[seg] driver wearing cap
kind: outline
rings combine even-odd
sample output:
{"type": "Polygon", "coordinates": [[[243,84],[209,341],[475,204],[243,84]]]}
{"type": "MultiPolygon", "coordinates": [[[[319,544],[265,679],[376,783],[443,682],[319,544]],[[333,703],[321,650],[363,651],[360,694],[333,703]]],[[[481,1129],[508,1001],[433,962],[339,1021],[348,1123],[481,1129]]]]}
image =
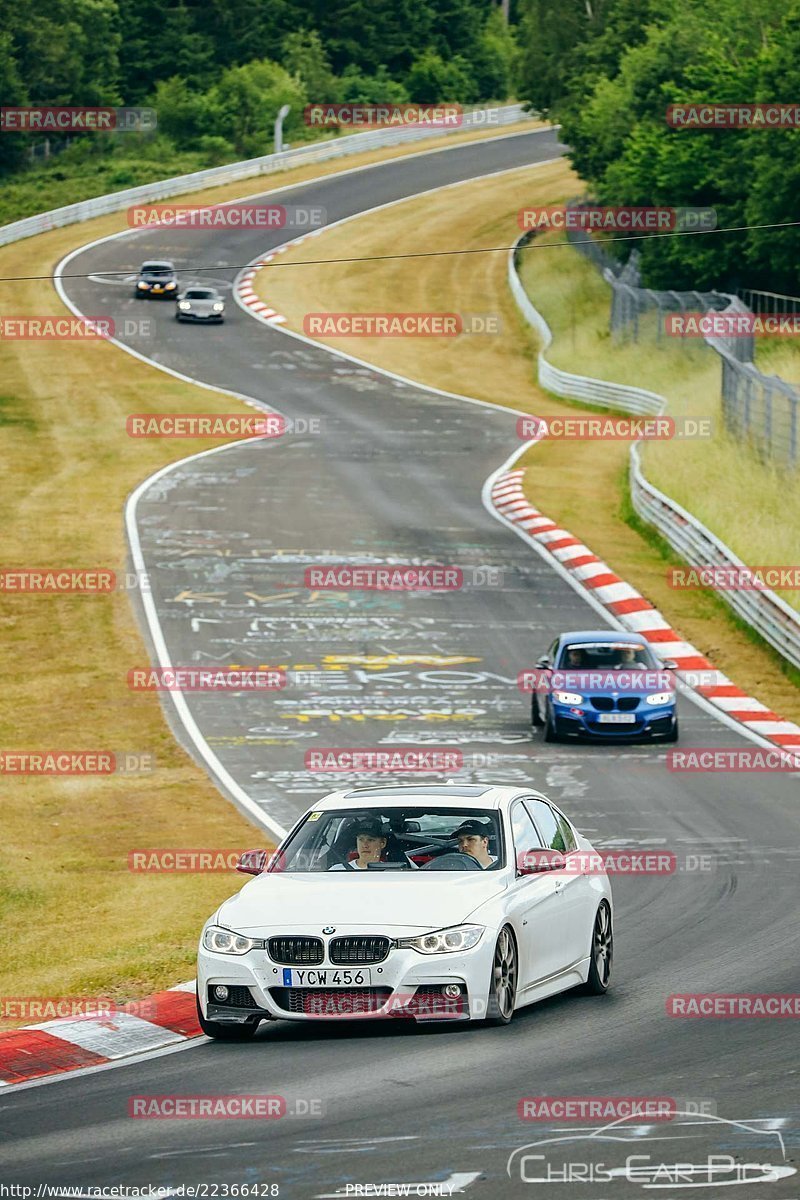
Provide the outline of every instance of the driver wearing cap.
{"type": "Polygon", "coordinates": [[[387,844],[387,839],[380,817],[367,815],[357,820],[354,831],[356,840],[356,848],[357,856],[349,862],[334,865],[330,870],[367,870],[369,863],[376,863],[381,861],[381,856],[387,844]]]}
{"type": "Polygon", "coordinates": [[[490,826],[476,819],[467,819],[455,830],[451,836],[458,839],[459,852],[468,855],[476,860],[484,869],[493,865],[498,860],[489,853],[489,837],[492,831],[490,826]]]}

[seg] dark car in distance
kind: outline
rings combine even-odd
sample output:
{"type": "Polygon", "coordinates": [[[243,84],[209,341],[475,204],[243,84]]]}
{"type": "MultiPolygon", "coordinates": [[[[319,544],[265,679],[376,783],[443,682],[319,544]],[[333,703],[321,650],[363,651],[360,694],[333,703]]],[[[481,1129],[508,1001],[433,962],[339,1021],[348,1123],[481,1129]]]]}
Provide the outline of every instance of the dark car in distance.
{"type": "Polygon", "coordinates": [[[148,260],[143,263],[141,267],[135,283],[134,293],[137,298],[145,298],[154,297],[174,299],[178,290],[177,274],[173,262],[166,260],[148,260]]]}

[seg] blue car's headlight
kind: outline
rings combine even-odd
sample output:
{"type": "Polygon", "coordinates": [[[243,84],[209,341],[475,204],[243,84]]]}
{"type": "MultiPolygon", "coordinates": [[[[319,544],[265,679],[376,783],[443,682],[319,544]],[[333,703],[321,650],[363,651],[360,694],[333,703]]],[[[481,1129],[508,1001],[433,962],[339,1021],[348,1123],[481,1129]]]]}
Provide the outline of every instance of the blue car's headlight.
{"type": "Polygon", "coordinates": [[[583,697],[579,694],[566,691],[554,691],[554,699],[559,703],[570,705],[575,705],[583,703],[583,697]]]}
{"type": "Polygon", "coordinates": [[[206,950],[218,953],[236,955],[243,955],[253,949],[264,949],[264,941],[260,939],[254,939],[227,929],[212,925],[207,928],[203,935],[203,945],[206,950]]]}
{"type": "Polygon", "coordinates": [[[674,697],[674,692],[662,692],[648,695],[645,699],[647,704],[654,705],[665,705],[673,701],[674,697]]]}
{"type": "Polygon", "coordinates": [[[462,925],[438,931],[420,936],[398,940],[397,944],[398,948],[411,948],[423,954],[432,954],[463,951],[474,947],[482,937],[483,927],[471,925],[462,925]]]}

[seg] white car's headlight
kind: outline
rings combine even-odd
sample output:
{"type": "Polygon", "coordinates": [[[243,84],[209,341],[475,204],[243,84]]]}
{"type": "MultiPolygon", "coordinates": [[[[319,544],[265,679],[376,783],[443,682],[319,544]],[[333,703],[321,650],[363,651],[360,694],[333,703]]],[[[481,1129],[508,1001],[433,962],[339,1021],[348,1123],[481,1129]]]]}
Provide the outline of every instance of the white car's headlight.
{"type": "Polygon", "coordinates": [[[654,705],[664,705],[670,703],[674,698],[674,694],[671,692],[662,692],[648,695],[645,699],[647,704],[654,705]]]}
{"type": "Polygon", "coordinates": [[[218,302],[213,304],[213,311],[218,312],[222,312],[224,309],[224,302],[218,302]]]}
{"type": "Polygon", "coordinates": [[[483,927],[471,925],[461,925],[423,935],[418,937],[400,939],[397,944],[399,948],[411,948],[423,954],[433,954],[462,951],[474,947],[482,937],[483,927]]]}
{"type": "Polygon", "coordinates": [[[563,691],[555,691],[554,694],[556,700],[560,703],[574,705],[583,703],[583,699],[582,695],[575,693],[563,691]]]}
{"type": "Polygon", "coordinates": [[[259,949],[264,948],[264,941],[260,939],[253,939],[241,934],[216,926],[209,926],[203,934],[203,947],[210,951],[223,954],[242,955],[253,949],[259,949]]]}
{"type": "Polygon", "coordinates": [[[183,311],[187,311],[191,309],[191,303],[188,301],[178,301],[178,308],[183,311]]]}

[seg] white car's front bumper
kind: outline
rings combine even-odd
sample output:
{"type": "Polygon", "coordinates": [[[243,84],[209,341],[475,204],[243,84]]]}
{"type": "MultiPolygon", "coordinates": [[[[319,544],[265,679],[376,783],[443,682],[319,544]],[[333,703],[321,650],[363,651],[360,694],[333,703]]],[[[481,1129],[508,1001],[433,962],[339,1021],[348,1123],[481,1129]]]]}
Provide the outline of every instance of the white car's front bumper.
{"type": "MultiPolygon", "coordinates": [[[[487,929],[476,946],[466,951],[427,955],[408,948],[391,948],[383,961],[363,966],[371,972],[370,987],[287,987],[284,975],[287,965],[272,960],[267,949],[255,949],[240,957],[212,952],[200,945],[197,971],[198,993],[204,1017],[209,1020],[241,1022],[259,1015],[266,1018],[295,1020],[348,1019],[413,1016],[417,1020],[475,1020],[485,1017],[495,940],[494,932],[487,929]],[[232,994],[235,1000],[245,1000],[245,1004],[218,1003],[208,990],[219,984],[248,990],[232,994]],[[460,984],[462,996],[450,999],[437,991],[441,986],[460,984]]],[[[336,927],[337,938],[352,935],[386,936],[393,941],[426,933],[428,929],[388,929],[362,926],[356,928],[336,927]]],[[[326,972],[357,972],[360,966],[330,963],[326,946],[325,960],[318,965],[296,964],[292,969],[326,972]]],[[[283,928],[258,934],[264,937],[319,936],[319,928],[283,928]]]]}

